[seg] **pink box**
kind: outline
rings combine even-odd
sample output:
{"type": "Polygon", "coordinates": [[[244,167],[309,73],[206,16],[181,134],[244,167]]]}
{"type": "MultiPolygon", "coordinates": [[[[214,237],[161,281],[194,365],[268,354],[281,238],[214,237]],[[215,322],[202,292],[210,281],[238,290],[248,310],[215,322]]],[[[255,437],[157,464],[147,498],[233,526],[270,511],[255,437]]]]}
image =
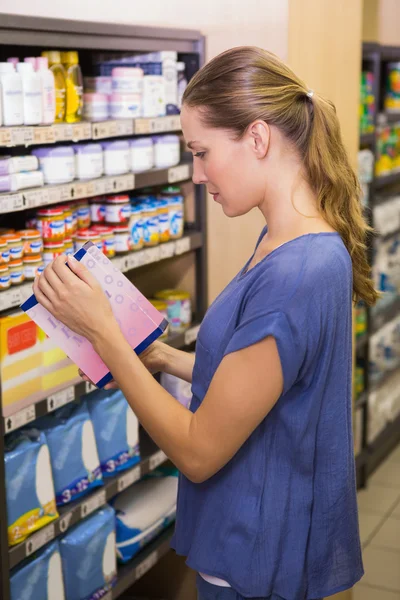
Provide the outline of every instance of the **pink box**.
{"type": "MultiPolygon", "coordinates": [[[[99,282],[110,302],[113,312],[125,338],[138,355],[142,352],[165,331],[168,323],[164,318],[124,275],[112,263],[92,242],[87,242],[74,256],[86,266],[99,282]]],[[[43,306],[38,303],[33,294],[21,307],[31,318],[69,357],[98,387],[102,388],[112,380],[112,375],[89,341],[79,336],[52,316],[43,306]]]]}

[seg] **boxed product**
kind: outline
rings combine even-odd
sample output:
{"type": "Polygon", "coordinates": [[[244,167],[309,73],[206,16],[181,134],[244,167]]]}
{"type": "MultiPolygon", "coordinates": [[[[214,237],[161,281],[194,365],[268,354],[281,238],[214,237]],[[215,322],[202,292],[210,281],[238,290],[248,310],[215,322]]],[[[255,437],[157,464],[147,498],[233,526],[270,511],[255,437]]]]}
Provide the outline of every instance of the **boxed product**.
{"type": "MultiPolygon", "coordinates": [[[[75,255],[76,259],[82,262],[99,282],[107,296],[122,332],[130,345],[137,354],[141,353],[164,332],[168,323],[164,318],[138,290],[112,263],[94,243],[88,242],[75,255]]],[[[33,294],[22,306],[23,310],[49,335],[96,385],[100,389],[112,380],[112,376],[107,367],[96,352],[88,340],[77,335],[52,316],[43,306],[38,303],[33,294]]]]}
{"type": "Polygon", "coordinates": [[[103,597],[116,583],[117,568],[116,563],[115,528],[115,513],[111,507],[107,506],[91,516],[72,527],[62,539],[60,543],[66,594],[66,600],[96,600],[103,597]]]}
{"type": "Polygon", "coordinates": [[[10,573],[10,590],[11,600],[65,600],[62,566],[59,544],[57,540],[48,545],[42,550],[29,559],[24,561],[10,573]]]}
{"type": "Polygon", "coordinates": [[[102,477],[93,426],[88,410],[86,402],[70,404],[61,408],[57,411],[44,417],[37,422],[37,427],[45,433],[50,452],[54,480],[57,505],[64,505],[81,497],[94,488],[102,485],[102,477]]]}
{"type": "Polygon", "coordinates": [[[55,343],[24,313],[19,312],[0,318],[0,373],[2,410],[4,416],[8,416],[33,403],[41,400],[70,384],[80,381],[77,368],[66,355],[63,351],[56,347],[55,343]]]}
{"type": "Polygon", "coordinates": [[[56,505],[49,450],[44,433],[34,429],[23,429],[6,438],[5,463],[6,490],[8,522],[8,537],[10,545],[14,545],[22,541],[30,534],[51,522],[58,516],[56,505]]]}
{"type": "Polygon", "coordinates": [[[137,553],[166,527],[175,520],[178,483],[178,473],[176,469],[164,467],[154,471],[139,482],[130,487],[116,497],[112,502],[116,515],[117,554],[120,561],[124,563],[132,559],[137,553]]]}
{"type": "Polygon", "coordinates": [[[91,418],[93,423],[102,472],[105,477],[130,468],[140,460],[139,443],[139,421],[128,404],[121,390],[97,390],[86,396],[91,418]]]}

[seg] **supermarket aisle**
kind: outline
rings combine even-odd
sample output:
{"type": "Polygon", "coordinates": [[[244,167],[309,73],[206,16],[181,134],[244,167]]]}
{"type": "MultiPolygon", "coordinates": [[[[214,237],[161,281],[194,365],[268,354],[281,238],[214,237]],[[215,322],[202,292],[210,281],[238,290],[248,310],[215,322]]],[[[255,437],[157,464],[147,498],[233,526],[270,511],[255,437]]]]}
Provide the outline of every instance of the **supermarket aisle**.
{"type": "Polygon", "coordinates": [[[353,600],[400,600],[400,447],[398,447],[371,477],[367,490],[359,491],[359,515],[365,574],[361,582],[354,589],[353,600]]]}

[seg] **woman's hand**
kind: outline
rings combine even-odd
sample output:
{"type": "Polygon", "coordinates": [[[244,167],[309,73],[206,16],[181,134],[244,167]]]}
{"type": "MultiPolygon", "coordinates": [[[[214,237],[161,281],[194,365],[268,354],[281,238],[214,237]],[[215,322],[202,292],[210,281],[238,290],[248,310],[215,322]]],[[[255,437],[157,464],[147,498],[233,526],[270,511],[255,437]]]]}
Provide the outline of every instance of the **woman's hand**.
{"type": "Polygon", "coordinates": [[[37,300],[56,318],[72,330],[87,339],[92,343],[100,331],[103,336],[114,329],[120,330],[112,311],[111,306],[101,287],[89,270],[72,256],[61,255],[54,260],[34,282],[33,290],[37,300]]]}

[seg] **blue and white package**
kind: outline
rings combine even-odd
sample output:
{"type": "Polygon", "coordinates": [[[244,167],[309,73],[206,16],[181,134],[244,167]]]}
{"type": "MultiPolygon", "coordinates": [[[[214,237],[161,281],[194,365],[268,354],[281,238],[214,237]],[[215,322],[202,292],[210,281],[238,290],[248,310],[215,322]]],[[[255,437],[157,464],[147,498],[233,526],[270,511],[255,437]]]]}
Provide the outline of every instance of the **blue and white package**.
{"type": "Polygon", "coordinates": [[[117,555],[120,562],[125,563],[132,559],[139,551],[171,523],[175,520],[178,483],[178,472],[174,469],[158,469],[139,482],[131,486],[115,498],[112,503],[116,513],[117,555]]]}
{"type": "Polygon", "coordinates": [[[48,545],[33,557],[23,562],[11,572],[10,579],[10,588],[11,600],[65,600],[61,555],[58,541],[56,540],[48,545]]]}
{"type": "Polygon", "coordinates": [[[10,545],[14,545],[24,540],[28,535],[50,523],[58,516],[56,505],[50,457],[45,435],[36,429],[24,429],[10,435],[6,438],[5,465],[6,489],[8,524],[8,540],[10,545]]]}
{"type": "Polygon", "coordinates": [[[140,461],[139,442],[139,421],[128,404],[121,390],[96,390],[87,396],[87,400],[90,414],[93,423],[102,472],[105,477],[129,468],[140,461]]]}
{"type": "Polygon", "coordinates": [[[72,528],[61,540],[60,544],[65,585],[66,600],[97,600],[103,597],[116,584],[117,574],[115,536],[115,513],[111,507],[106,506],[72,528]]]}
{"type": "Polygon", "coordinates": [[[90,490],[103,484],[102,477],[93,426],[86,402],[68,405],[49,415],[39,420],[37,426],[45,432],[50,452],[56,495],[57,505],[64,505],[82,496],[90,490]]]}

